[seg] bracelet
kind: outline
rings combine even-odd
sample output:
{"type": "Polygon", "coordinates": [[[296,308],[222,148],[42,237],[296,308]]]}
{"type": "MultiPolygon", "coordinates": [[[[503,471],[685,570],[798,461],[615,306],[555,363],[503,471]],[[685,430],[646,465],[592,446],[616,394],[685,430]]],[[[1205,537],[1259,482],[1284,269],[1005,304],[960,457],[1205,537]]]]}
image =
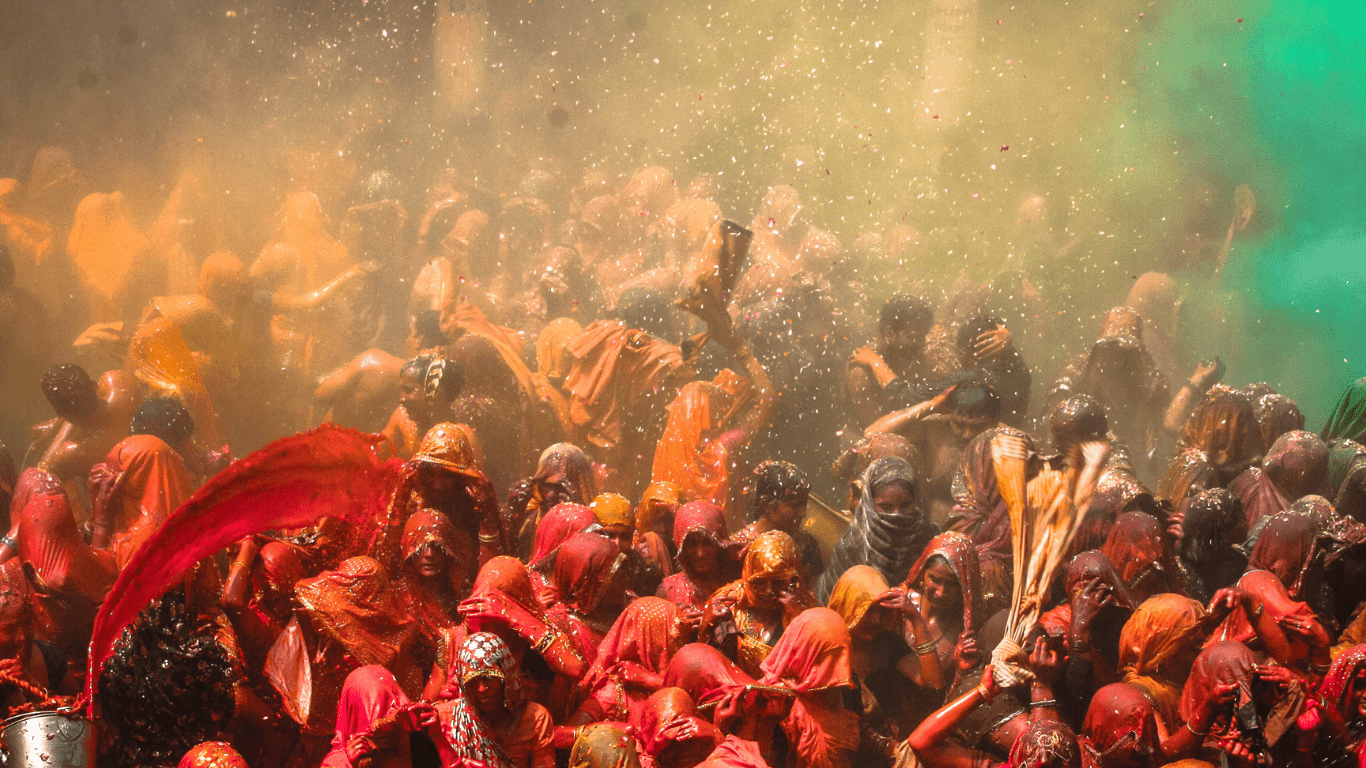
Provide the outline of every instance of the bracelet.
{"type": "Polygon", "coordinates": [[[559,637],[560,635],[555,629],[548,629],[546,633],[532,646],[532,650],[539,654],[543,654],[559,637]]]}
{"type": "Polygon", "coordinates": [[[1028,705],[1030,709],[1047,708],[1057,708],[1059,702],[1055,699],[1047,699],[1033,702],[1028,705]]]}
{"type": "Polygon", "coordinates": [[[1210,731],[1200,732],[1195,731],[1191,726],[1190,720],[1185,725],[1185,727],[1189,732],[1195,736],[1203,738],[1209,735],[1210,731]]]}
{"type": "Polygon", "coordinates": [[[481,532],[478,536],[479,541],[484,544],[488,544],[492,545],[501,543],[501,537],[497,534],[485,534],[481,532]]]}
{"type": "Polygon", "coordinates": [[[994,695],[988,690],[983,682],[980,682],[976,687],[976,692],[981,696],[985,703],[990,704],[994,702],[994,695]]]}
{"type": "Polygon", "coordinates": [[[932,640],[924,643],[918,644],[913,647],[914,652],[919,656],[927,655],[936,652],[937,648],[937,640],[932,640]]]}
{"type": "Polygon", "coordinates": [[[17,553],[19,549],[18,543],[11,537],[7,535],[0,536],[0,545],[6,545],[12,550],[17,553]]]}

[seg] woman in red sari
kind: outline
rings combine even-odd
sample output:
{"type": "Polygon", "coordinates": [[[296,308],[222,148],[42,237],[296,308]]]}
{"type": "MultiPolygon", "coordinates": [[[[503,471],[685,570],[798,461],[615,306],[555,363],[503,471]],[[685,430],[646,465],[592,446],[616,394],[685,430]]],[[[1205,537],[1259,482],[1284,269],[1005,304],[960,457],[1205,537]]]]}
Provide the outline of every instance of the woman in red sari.
{"type": "Polygon", "coordinates": [[[599,645],[624,607],[626,588],[631,576],[626,567],[626,558],[615,541],[593,533],[577,533],[556,551],[551,580],[558,596],[557,601],[546,610],[548,615],[566,624],[570,630],[571,646],[590,664],[596,659],[599,645]]]}
{"type": "MultiPolygon", "coordinates": [[[[581,682],[580,687],[586,698],[577,711],[564,722],[561,728],[571,732],[575,727],[602,720],[626,723],[633,727],[640,727],[643,707],[648,697],[663,686],[663,677],[673,653],[679,645],[683,629],[677,607],[662,598],[646,597],[634,601],[620,616],[600,645],[597,657],[581,682]]],[[[572,733],[557,733],[557,741],[567,745],[572,742],[572,733]]]]}
{"type": "Polygon", "coordinates": [[[685,610],[701,610],[710,596],[727,582],[727,569],[722,546],[727,537],[726,521],[720,508],[708,501],[695,501],[682,505],[674,516],[673,541],[677,554],[678,572],[666,578],[656,594],[685,610]]]}
{"type": "Polygon", "coordinates": [[[158,438],[148,435],[133,435],[123,440],[114,447],[103,462],[92,469],[90,479],[94,498],[92,546],[112,551],[116,562],[122,567],[132,555],[189,496],[192,490],[189,476],[182,459],[171,447],[158,438]]]}
{"type": "Polygon", "coordinates": [[[790,688],[797,694],[797,701],[783,727],[792,746],[788,761],[790,766],[812,766],[816,768],[850,768],[859,746],[858,713],[846,707],[846,694],[856,691],[850,665],[850,636],[844,620],[838,613],[827,608],[812,608],[799,615],[789,626],[762,664],[763,677],[760,684],[790,688]]]}
{"type": "Polygon", "coordinates": [[[391,672],[381,666],[369,665],[357,669],[348,675],[342,690],[336,714],[336,726],[330,750],[322,761],[322,768],[409,768],[412,760],[407,734],[433,726],[437,718],[430,704],[412,703],[399,686],[391,672]]]}
{"type": "Polygon", "coordinates": [[[1101,551],[1115,566],[1134,600],[1140,603],[1153,595],[1166,592],[1184,593],[1174,554],[1160,522],[1151,515],[1143,512],[1126,512],[1118,517],[1107,538],[1101,551]]]}

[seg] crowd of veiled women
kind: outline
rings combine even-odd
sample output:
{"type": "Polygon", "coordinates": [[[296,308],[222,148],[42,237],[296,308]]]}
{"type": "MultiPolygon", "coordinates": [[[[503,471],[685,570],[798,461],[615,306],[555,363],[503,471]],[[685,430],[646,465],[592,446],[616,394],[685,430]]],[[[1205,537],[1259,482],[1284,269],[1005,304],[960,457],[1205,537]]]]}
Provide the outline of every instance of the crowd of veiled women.
{"type": "Polygon", "coordinates": [[[1289,397],[1263,385],[1227,387],[1217,360],[1177,371],[1171,279],[1148,273],[1086,332],[1097,341],[1052,364],[1042,341],[1063,300],[1044,282],[1008,276],[928,301],[912,274],[886,292],[880,266],[915,234],[894,230],[846,251],[835,236],[803,223],[796,190],[774,186],[751,224],[753,242],[721,309],[688,302],[687,288],[722,218],[706,176],[681,187],[664,168],[646,168],[619,185],[592,171],[575,183],[534,173],[498,198],[457,174],[442,176],[415,224],[377,176],[334,211],[305,188],[287,195],[273,237],[249,265],[219,248],[196,180],[183,179],[148,236],[110,194],[91,194],[60,150],[43,150],[28,185],[3,183],[1,275],[14,338],[47,338],[47,346],[5,346],[26,393],[44,395],[52,413],[14,415],[35,423],[26,457],[4,460],[9,532],[0,541],[0,697],[10,713],[76,696],[101,726],[101,765],[251,768],[648,766],[709,768],[1302,766],[1366,764],[1366,446],[1366,378],[1349,387],[1317,435],[1289,397]],[[1012,524],[999,451],[1008,443],[1033,467],[1077,471],[1078,446],[1107,445],[1103,467],[1024,643],[1024,683],[1004,688],[992,668],[1015,606],[1012,524]],[[76,327],[32,322],[46,301],[76,327]],[[42,294],[53,275],[69,281],[64,299],[42,294]],[[343,213],[334,238],[324,213],[343,213]]]}

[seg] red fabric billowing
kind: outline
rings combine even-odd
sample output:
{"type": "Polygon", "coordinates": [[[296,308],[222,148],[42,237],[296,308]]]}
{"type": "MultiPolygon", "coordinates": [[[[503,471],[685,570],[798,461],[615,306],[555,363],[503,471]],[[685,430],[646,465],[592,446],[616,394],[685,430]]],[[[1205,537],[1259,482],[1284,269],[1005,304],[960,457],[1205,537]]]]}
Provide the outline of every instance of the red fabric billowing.
{"type": "Polygon", "coordinates": [[[305,527],[325,516],[351,521],[363,521],[383,505],[386,488],[384,466],[374,453],[375,437],[331,424],[278,440],[227,467],[191,496],[132,556],[98,614],[90,646],[86,699],[92,700],[101,669],[120,633],[146,604],[185,577],[198,562],[242,538],[268,530],[305,527]]]}

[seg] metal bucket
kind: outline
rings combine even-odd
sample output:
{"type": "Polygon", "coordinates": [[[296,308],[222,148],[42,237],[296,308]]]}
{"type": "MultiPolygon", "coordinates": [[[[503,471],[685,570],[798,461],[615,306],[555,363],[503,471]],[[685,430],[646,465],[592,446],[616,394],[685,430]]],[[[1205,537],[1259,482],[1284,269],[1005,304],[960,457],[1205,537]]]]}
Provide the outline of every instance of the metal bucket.
{"type": "Polygon", "coordinates": [[[5,768],[95,768],[97,744],[94,723],[80,715],[69,716],[63,712],[44,711],[23,714],[12,717],[0,724],[0,764],[5,768]]]}

